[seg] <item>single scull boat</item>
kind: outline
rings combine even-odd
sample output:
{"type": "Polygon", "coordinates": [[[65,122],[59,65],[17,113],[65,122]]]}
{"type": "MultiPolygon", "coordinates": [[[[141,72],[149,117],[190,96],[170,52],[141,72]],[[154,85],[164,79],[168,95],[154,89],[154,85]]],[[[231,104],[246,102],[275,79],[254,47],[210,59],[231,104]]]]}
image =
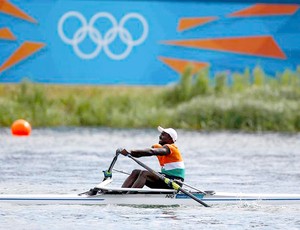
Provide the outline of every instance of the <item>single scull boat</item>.
{"type": "MultiPolygon", "coordinates": [[[[101,184],[96,187],[99,189],[96,195],[88,195],[87,193],[79,194],[61,195],[45,194],[8,195],[0,194],[0,203],[5,202],[23,204],[72,204],[105,205],[109,204],[118,205],[157,205],[161,206],[178,205],[198,205],[195,201],[185,194],[171,189],[134,189],[116,188],[105,186],[102,187],[101,184]]],[[[300,194],[258,194],[215,192],[210,191],[202,193],[202,192],[189,191],[196,197],[209,205],[234,204],[266,204],[275,205],[300,204],[300,194]]]]}
{"type": "MultiPolygon", "coordinates": [[[[228,204],[269,204],[274,205],[278,204],[282,205],[293,204],[300,204],[300,194],[270,194],[248,193],[234,193],[207,191],[202,191],[187,184],[183,183],[186,186],[194,190],[190,191],[178,187],[175,182],[169,180],[164,177],[160,178],[170,185],[170,189],[128,188],[121,188],[111,187],[107,186],[112,182],[112,170],[118,156],[118,152],[112,162],[108,170],[104,171],[104,180],[93,189],[89,191],[79,194],[67,194],[63,195],[45,194],[16,194],[12,195],[0,194],[0,204],[4,202],[23,204],[72,204],[105,205],[109,204],[118,205],[157,205],[161,206],[180,205],[197,205],[199,203],[206,207],[215,205],[228,204]]],[[[155,173],[147,166],[135,159],[134,160],[139,164],[151,172],[155,173]]]]}

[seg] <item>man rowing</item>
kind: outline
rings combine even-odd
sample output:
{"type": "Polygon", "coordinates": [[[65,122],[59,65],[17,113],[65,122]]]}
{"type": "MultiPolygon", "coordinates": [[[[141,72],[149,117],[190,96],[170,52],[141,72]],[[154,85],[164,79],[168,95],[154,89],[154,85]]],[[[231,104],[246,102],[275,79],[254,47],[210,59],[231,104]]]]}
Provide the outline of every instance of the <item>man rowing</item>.
{"type": "MultiPolygon", "coordinates": [[[[159,126],[158,130],[160,133],[159,139],[159,143],[154,145],[150,148],[139,150],[133,150],[129,151],[125,149],[119,149],[119,152],[125,156],[129,154],[133,157],[139,158],[137,157],[157,156],[161,169],[160,173],[171,180],[184,181],[185,174],[185,170],[184,163],[182,156],[178,148],[175,144],[177,140],[177,132],[172,128],[167,128],[165,129],[159,126]]],[[[145,185],[151,188],[158,188],[169,189],[170,187],[156,175],[146,170],[134,169],[130,175],[124,182],[122,186],[124,188],[141,188],[145,185]]]]}

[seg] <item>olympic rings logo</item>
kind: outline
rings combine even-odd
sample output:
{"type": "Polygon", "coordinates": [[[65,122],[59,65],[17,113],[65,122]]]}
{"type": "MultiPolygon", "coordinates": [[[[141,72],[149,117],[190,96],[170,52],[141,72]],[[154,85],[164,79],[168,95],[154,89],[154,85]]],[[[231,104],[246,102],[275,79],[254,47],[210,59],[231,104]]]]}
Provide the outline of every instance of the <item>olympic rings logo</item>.
{"type": "Polygon", "coordinates": [[[121,19],[119,23],[117,21],[110,13],[106,12],[100,12],[96,14],[91,18],[89,23],[82,14],[76,11],[69,11],[63,15],[60,19],[58,23],[58,33],[63,42],[67,44],[72,46],[74,51],[77,55],[79,57],[83,59],[94,59],[101,52],[102,48],[108,57],[114,60],[121,60],[126,58],[131,52],[133,47],[142,44],[148,36],[148,26],[147,22],[143,16],[137,13],[128,13],[121,19]],[[64,25],[66,20],[73,17],[76,18],[81,22],[81,26],[74,34],[71,38],[66,36],[64,29],[64,25]],[[134,40],[132,35],[129,31],[125,26],[126,22],[133,19],[138,20],[141,24],[143,29],[142,33],[140,37],[134,40]],[[108,31],[103,35],[95,26],[96,21],[102,18],[107,19],[111,22],[112,26],[108,31]],[[126,46],[125,50],[121,53],[116,54],[112,52],[109,46],[117,37],[118,35],[120,39],[126,46]],[[88,35],[91,40],[96,45],[94,51],[88,53],[81,50],[79,46],[86,38],[88,35]]]}

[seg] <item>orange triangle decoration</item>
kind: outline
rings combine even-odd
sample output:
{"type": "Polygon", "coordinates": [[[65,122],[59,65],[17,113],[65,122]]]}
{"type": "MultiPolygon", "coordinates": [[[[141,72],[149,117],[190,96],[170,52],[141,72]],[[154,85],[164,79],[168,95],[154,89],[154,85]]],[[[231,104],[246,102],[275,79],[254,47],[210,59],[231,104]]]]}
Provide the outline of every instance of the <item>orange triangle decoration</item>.
{"type": "Polygon", "coordinates": [[[32,55],[38,51],[46,45],[43,43],[31,42],[25,41],[0,67],[0,72],[1,72],[9,68],[32,55]]]}
{"type": "Polygon", "coordinates": [[[187,67],[192,67],[192,74],[194,74],[198,72],[200,70],[204,68],[209,66],[209,64],[204,62],[200,62],[196,61],[179,59],[163,57],[158,57],[160,61],[167,65],[178,73],[181,74],[185,71],[187,67]]]}
{"type": "Polygon", "coordinates": [[[299,9],[299,5],[293,4],[256,4],[248,8],[233,13],[228,16],[233,17],[244,17],[259,16],[263,16],[282,15],[292,15],[299,9]]]}
{"type": "Polygon", "coordinates": [[[20,18],[27,21],[34,23],[37,23],[37,21],[33,18],[28,15],[17,7],[11,3],[7,0],[0,0],[0,12],[2,12],[6,14],[8,14],[15,17],[20,18]]]}
{"type": "Polygon", "coordinates": [[[16,38],[12,32],[7,28],[1,28],[0,31],[0,39],[7,40],[16,40],[16,38]]]}
{"type": "Polygon", "coordinates": [[[250,55],[256,56],[269,57],[273,58],[286,59],[286,55],[275,42],[272,36],[252,36],[248,37],[242,37],[224,38],[202,39],[185,40],[171,41],[165,41],[164,43],[169,45],[173,45],[187,47],[192,48],[205,49],[235,53],[250,55]]]}
{"type": "Polygon", "coordinates": [[[182,31],[194,28],[198,26],[202,25],[215,20],[218,18],[216,17],[194,17],[192,18],[180,18],[179,21],[177,29],[177,31],[181,32],[182,31]]]}

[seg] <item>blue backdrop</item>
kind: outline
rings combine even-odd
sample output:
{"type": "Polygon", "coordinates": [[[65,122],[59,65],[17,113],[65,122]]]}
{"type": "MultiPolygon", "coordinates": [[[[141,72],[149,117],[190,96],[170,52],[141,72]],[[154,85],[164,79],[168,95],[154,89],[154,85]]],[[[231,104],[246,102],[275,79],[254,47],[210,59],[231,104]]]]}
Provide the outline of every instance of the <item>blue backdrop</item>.
{"type": "Polygon", "coordinates": [[[300,27],[300,15],[299,4],[284,4],[280,7],[276,7],[274,1],[268,5],[258,5],[253,1],[242,2],[208,1],[93,1],[68,0],[44,1],[36,0],[12,0],[7,3],[19,10],[17,14],[0,5],[0,47],[0,82],[17,82],[26,77],[35,82],[49,83],[86,84],[121,84],[144,85],[164,85],[179,81],[180,71],[187,63],[192,62],[198,69],[209,65],[212,74],[222,71],[242,71],[246,68],[253,68],[258,64],[271,75],[288,68],[294,71],[300,62],[300,47],[299,43],[300,27]],[[14,38],[5,34],[8,29],[14,38]],[[37,47],[31,44],[43,44],[37,47]]]}

